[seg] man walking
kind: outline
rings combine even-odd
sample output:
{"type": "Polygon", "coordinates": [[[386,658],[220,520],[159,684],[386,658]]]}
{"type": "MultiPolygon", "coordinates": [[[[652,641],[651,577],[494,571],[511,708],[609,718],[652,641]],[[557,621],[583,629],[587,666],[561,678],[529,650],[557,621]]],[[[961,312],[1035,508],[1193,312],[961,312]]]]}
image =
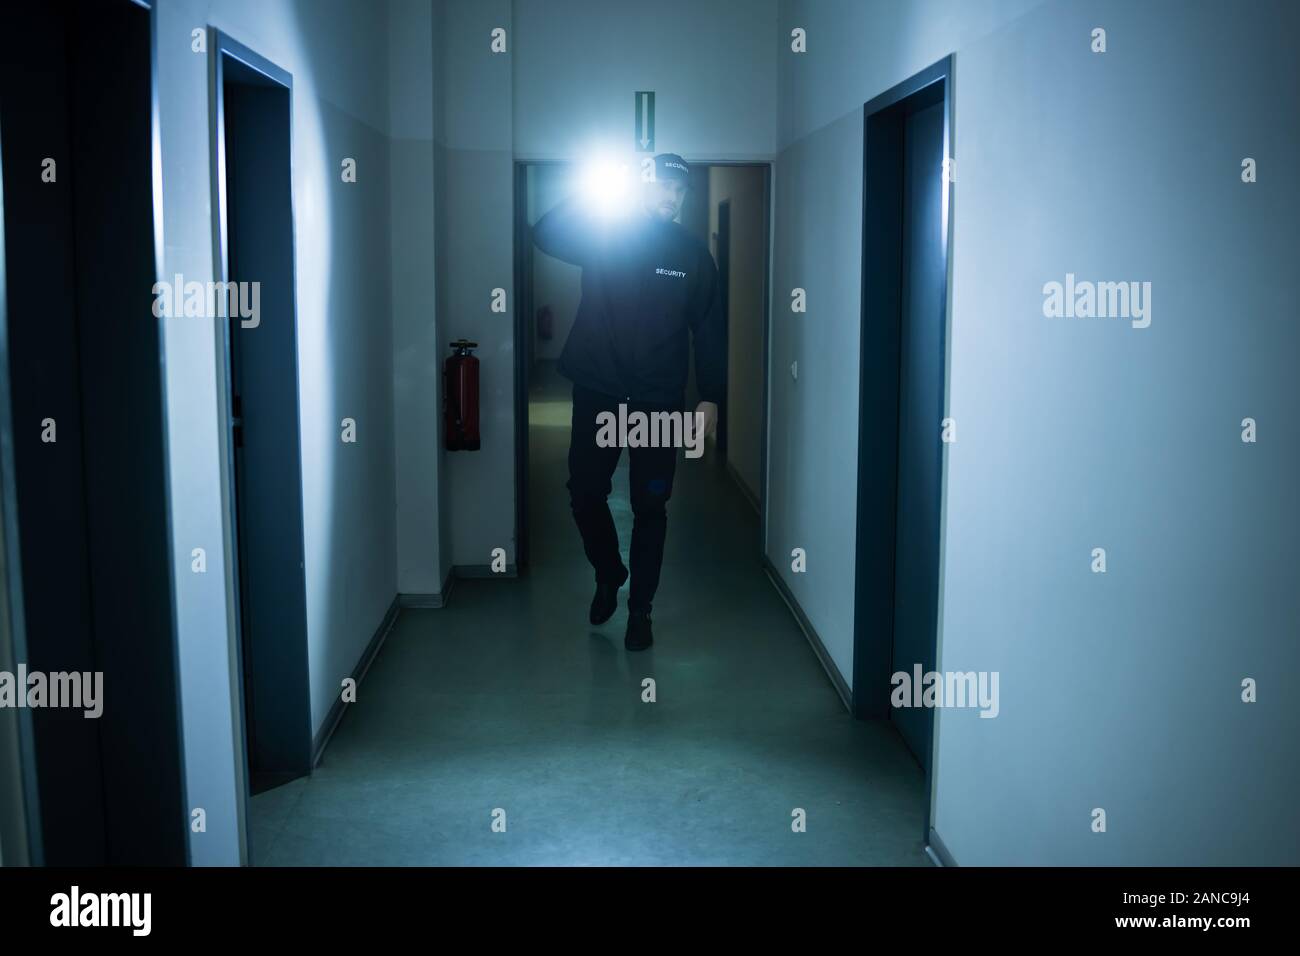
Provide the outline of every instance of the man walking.
{"type": "MultiPolygon", "coordinates": [[[[717,268],[706,245],[676,222],[689,188],[690,169],[675,153],[654,156],[653,177],[643,181],[636,206],[626,217],[600,218],[571,197],[538,220],[532,234],[541,251],[582,268],[580,307],[559,361],[559,372],[573,382],[573,417],[568,459],[570,504],[597,582],[589,614],[592,625],[606,622],[617,608],[618,592],[629,576],[620,556],[617,534],[607,501],[621,448],[599,446],[597,416],[626,404],[628,413],[683,412],[690,340],[693,336],[697,386],[702,400],[696,410],[707,435],[715,430],[725,375],[725,326],[717,268]]],[[[630,495],[634,521],[630,553],[630,585],[625,648],[639,651],[652,645],[650,609],[659,581],[667,524],[666,504],[671,494],[678,451],[676,447],[629,447],[630,495]]]]}

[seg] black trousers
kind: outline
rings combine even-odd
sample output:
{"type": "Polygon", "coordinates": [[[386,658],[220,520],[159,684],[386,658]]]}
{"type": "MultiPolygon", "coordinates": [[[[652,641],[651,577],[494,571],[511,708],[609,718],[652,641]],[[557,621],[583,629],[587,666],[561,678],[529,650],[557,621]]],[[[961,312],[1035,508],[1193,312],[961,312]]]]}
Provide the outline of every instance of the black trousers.
{"type": "MultiPolygon", "coordinates": [[[[568,453],[570,505],[583,541],[585,552],[599,582],[619,581],[627,569],[621,560],[617,532],[606,500],[612,489],[612,478],[622,451],[620,447],[599,447],[596,440],[598,431],[597,414],[605,410],[617,416],[620,402],[627,404],[628,412],[681,411],[684,398],[676,406],[636,403],[574,385],[570,449],[568,453]]],[[[649,613],[659,581],[667,524],[666,504],[671,494],[679,448],[670,448],[628,447],[630,474],[630,499],[634,518],[630,552],[631,575],[628,610],[649,613]]]]}

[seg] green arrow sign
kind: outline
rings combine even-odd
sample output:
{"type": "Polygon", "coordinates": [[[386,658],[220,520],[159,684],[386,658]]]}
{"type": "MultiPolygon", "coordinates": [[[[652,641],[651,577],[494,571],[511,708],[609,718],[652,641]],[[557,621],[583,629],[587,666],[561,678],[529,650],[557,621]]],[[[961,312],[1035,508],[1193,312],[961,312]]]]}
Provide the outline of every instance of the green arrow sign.
{"type": "Polygon", "coordinates": [[[634,132],[635,150],[639,152],[654,152],[655,106],[655,93],[651,91],[636,91],[635,96],[635,128],[634,132]]]}

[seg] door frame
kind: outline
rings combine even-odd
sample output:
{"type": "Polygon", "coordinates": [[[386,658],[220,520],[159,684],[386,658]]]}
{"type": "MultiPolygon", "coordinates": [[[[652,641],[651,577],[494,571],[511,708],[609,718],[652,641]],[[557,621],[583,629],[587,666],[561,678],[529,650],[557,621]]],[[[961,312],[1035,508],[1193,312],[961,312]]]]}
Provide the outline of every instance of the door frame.
{"type": "MultiPolygon", "coordinates": [[[[515,516],[516,565],[520,574],[524,573],[528,558],[528,397],[531,348],[525,347],[531,333],[531,280],[525,273],[527,245],[530,241],[528,219],[527,171],[529,167],[563,166],[578,167],[581,159],[534,159],[515,157],[513,173],[513,224],[514,332],[515,516]]],[[[766,554],[768,505],[768,465],[770,384],[771,290],[774,243],[772,232],[774,189],[773,161],[767,160],[713,160],[683,157],[689,165],[708,167],[753,167],[762,169],[765,264],[762,313],[763,329],[762,378],[760,437],[760,529],[759,558],[766,554]]]]}
{"type": "MultiPolygon", "coordinates": [[[[0,586],[4,592],[0,599],[0,669],[13,672],[17,662],[28,660],[26,644],[12,420],[6,272],[6,254],[4,220],[3,155],[0,150],[0,550],[0,586]]],[[[6,865],[43,865],[43,848],[33,728],[30,708],[0,708],[0,770],[18,769],[15,792],[0,795],[0,851],[6,865]]]]}
{"type": "MultiPolygon", "coordinates": [[[[949,55],[866,103],[863,108],[863,211],[857,510],[853,674],[853,714],[860,718],[887,718],[889,711],[894,609],[900,359],[903,184],[900,132],[881,115],[917,102],[943,104],[942,153],[946,160],[954,157],[953,55],[949,55]],[[862,467],[862,461],[893,462],[893,468],[869,470],[862,467]],[[884,187],[873,190],[870,184],[883,181],[884,187]],[[883,314],[885,321],[868,321],[883,314]]],[[[941,257],[945,283],[942,328],[943,368],[940,378],[940,406],[947,415],[951,369],[953,176],[941,174],[941,257]]],[[[935,667],[941,669],[943,617],[943,558],[946,529],[948,451],[941,441],[938,513],[935,667]]],[[[924,838],[928,848],[943,847],[932,827],[940,722],[936,713],[931,738],[930,768],[927,772],[924,838]]]]}
{"type": "Polygon", "coordinates": [[[724,372],[724,389],[720,405],[715,442],[719,453],[725,457],[727,449],[727,412],[729,408],[728,394],[730,378],[730,348],[731,340],[730,317],[730,293],[729,286],[730,274],[731,228],[730,220],[732,197],[728,196],[716,204],[718,228],[715,237],[717,248],[715,263],[719,276],[719,288],[723,313],[727,319],[724,340],[728,360],[724,372]]]}
{"type": "MultiPolygon", "coordinates": [[[[239,545],[235,495],[237,481],[231,421],[232,367],[230,321],[213,322],[220,365],[218,376],[218,408],[220,435],[223,541],[226,577],[228,641],[231,681],[231,716],[238,747],[236,768],[241,862],[248,862],[248,816],[252,785],[245,714],[245,653],[241,610],[239,545]]],[[[289,281],[293,292],[293,390],[301,398],[298,346],[296,212],[293,185],[293,75],[217,28],[209,25],[210,134],[213,246],[213,272],[216,282],[229,282],[224,91],[225,57],[229,57],[285,89],[288,97],[289,211],[291,258],[289,281]]],[[[305,669],[301,679],[307,684],[307,713],[302,714],[306,752],[314,757],[310,704],[310,673],[305,669]]],[[[301,508],[301,404],[300,400],[293,439],[299,464],[299,504],[301,508]]],[[[305,576],[305,539],[297,544],[304,557],[305,576]]],[[[303,668],[309,664],[304,647],[303,668]]],[[[301,526],[305,538],[305,516],[301,526]]]]}

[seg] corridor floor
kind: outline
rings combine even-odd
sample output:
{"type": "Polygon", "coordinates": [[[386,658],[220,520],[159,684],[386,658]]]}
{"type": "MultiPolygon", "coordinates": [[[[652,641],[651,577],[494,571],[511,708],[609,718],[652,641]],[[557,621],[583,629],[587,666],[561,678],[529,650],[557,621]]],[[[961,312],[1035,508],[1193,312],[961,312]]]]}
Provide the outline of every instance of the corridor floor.
{"type": "MultiPolygon", "coordinates": [[[[518,579],[457,580],[445,609],[402,611],[313,775],[258,795],[250,806],[250,857],[259,865],[927,865],[922,846],[923,776],[890,724],[852,720],[760,563],[758,519],[712,451],[699,460],[680,459],[672,497],[664,570],[653,613],[655,646],[631,655],[622,648],[627,590],[613,619],[596,629],[585,620],[594,582],[567,508],[565,460],[570,416],[566,383],[545,372],[530,396],[531,565],[518,579]],[[806,811],[806,833],[792,832],[792,811],[806,811]],[[656,702],[642,702],[644,678],[655,679],[656,702]],[[493,832],[494,810],[504,810],[505,832],[493,832]]],[[[626,560],[631,525],[625,452],[610,497],[626,560]]]]}

